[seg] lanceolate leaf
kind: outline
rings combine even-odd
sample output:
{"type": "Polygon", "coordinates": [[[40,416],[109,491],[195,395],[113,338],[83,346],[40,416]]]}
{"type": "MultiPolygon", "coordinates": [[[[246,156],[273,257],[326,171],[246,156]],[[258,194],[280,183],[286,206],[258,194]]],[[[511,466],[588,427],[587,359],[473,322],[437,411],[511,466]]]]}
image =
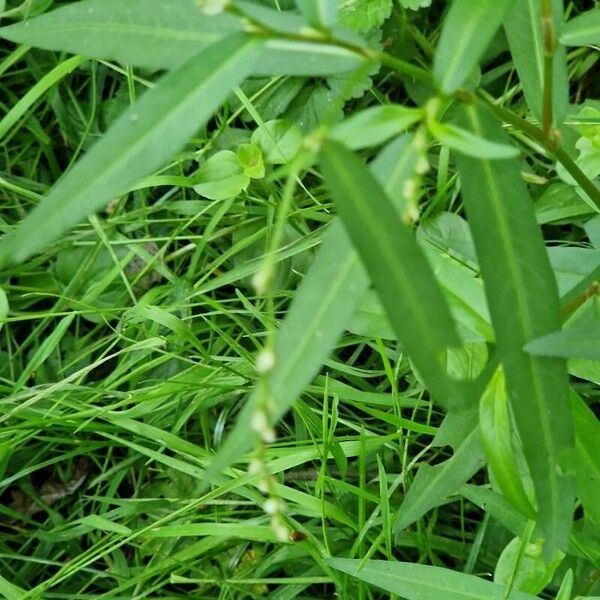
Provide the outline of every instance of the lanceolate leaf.
{"type": "MultiPolygon", "coordinates": [[[[504,366],[514,415],[536,490],[539,526],[546,541],[545,551],[549,557],[556,548],[566,546],[571,521],[573,496],[571,480],[561,474],[559,458],[573,446],[573,428],[568,403],[568,381],[565,361],[558,359],[534,357],[524,352],[523,347],[533,339],[557,329],[560,323],[558,292],[539,228],[536,224],[531,199],[521,176],[519,162],[511,160],[499,161],[480,160],[457,154],[456,159],[462,183],[462,190],[484,280],[492,320],[496,333],[498,355],[504,366]]],[[[506,144],[507,137],[502,131],[500,125],[487,109],[470,106],[461,109],[461,125],[479,136],[506,144]]]]}
{"type": "Polygon", "coordinates": [[[355,577],[408,600],[430,600],[434,599],[455,600],[536,600],[536,596],[517,591],[507,594],[506,588],[474,576],[439,567],[400,562],[373,560],[368,561],[333,558],[327,561],[330,566],[355,577]]]}
{"type": "Polygon", "coordinates": [[[148,92],[114,124],[110,130],[17,227],[0,241],[0,268],[8,264],[20,262],[51,243],[64,232],[126,190],[139,179],[148,175],[170,158],[218,108],[234,86],[238,85],[249,73],[260,51],[258,42],[241,34],[236,35],[206,49],[179,68],[162,79],[157,87],[148,92]]]}
{"type": "Polygon", "coordinates": [[[479,428],[475,428],[467,437],[457,449],[451,458],[440,464],[432,467],[426,464],[421,467],[406,496],[398,512],[397,520],[394,525],[394,531],[398,532],[412,524],[430,510],[444,502],[447,498],[453,494],[483,466],[484,460],[481,444],[479,428]]]}
{"type": "Polygon", "coordinates": [[[334,26],[337,12],[337,3],[330,0],[297,0],[297,4],[310,24],[317,27],[329,27],[334,26]]]}
{"type": "Polygon", "coordinates": [[[449,94],[457,90],[467,79],[475,69],[497,30],[500,26],[511,7],[515,4],[515,0],[454,0],[446,17],[437,49],[434,64],[434,76],[442,92],[449,94]]]}
{"type": "MultiPolygon", "coordinates": [[[[541,0],[519,0],[508,14],[504,24],[513,60],[519,76],[528,105],[537,119],[542,122],[542,110],[544,91],[544,36],[542,25],[541,0]]],[[[557,45],[553,58],[552,90],[554,126],[559,126],[567,113],[569,100],[568,95],[569,89],[566,56],[566,49],[557,45]]],[[[555,35],[557,40],[562,26],[563,10],[563,0],[552,0],[555,35]]]]}
{"type": "Polygon", "coordinates": [[[563,32],[560,38],[561,43],[568,46],[581,46],[591,44],[600,45],[600,8],[595,8],[576,17],[568,22],[564,27],[563,32]]]}
{"type": "Polygon", "coordinates": [[[450,379],[446,372],[445,361],[446,348],[460,344],[449,309],[429,265],[419,249],[413,234],[402,222],[397,212],[381,187],[358,158],[338,142],[328,141],[322,146],[321,161],[324,177],[347,230],[366,267],[394,330],[436,400],[447,406],[460,402],[461,396],[458,384],[450,379]]]}
{"type": "MultiPolygon", "coordinates": [[[[194,0],[117,0],[82,0],[20,23],[0,28],[0,37],[19,43],[47,49],[65,51],[92,58],[115,60],[125,64],[156,69],[173,69],[185,62],[205,47],[221,40],[227,36],[244,30],[244,21],[227,13],[207,17],[194,0]]],[[[357,68],[365,59],[350,50],[334,45],[272,38],[265,40],[265,49],[260,58],[253,63],[253,73],[269,75],[298,75],[315,76],[333,74],[357,68]]],[[[285,25],[297,15],[284,14],[261,7],[263,13],[277,17],[285,25]]]]}
{"type": "MultiPolygon", "coordinates": [[[[369,280],[358,255],[351,243],[341,222],[336,219],[331,225],[308,272],[298,290],[277,335],[275,349],[276,363],[268,381],[268,395],[273,401],[277,417],[282,416],[292,405],[317,372],[334,347],[369,285],[369,280]]],[[[412,176],[411,162],[407,157],[413,150],[405,137],[388,144],[369,168],[388,192],[401,187],[404,180],[412,176]]],[[[237,459],[248,449],[252,442],[250,423],[257,395],[256,391],[250,398],[237,420],[236,425],[210,466],[202,486],[206,488],[212,478],[237,459]]]]}
{"type": "Polygon", "coordinates": [[[592,323],[586,323],[582,325],[577,325],[536,339],[525,346],[525,350],[532,354],[540,356],[550,356],[566,358],[575,358],[593,360],[600,360],[600,321],[592,323]]]}

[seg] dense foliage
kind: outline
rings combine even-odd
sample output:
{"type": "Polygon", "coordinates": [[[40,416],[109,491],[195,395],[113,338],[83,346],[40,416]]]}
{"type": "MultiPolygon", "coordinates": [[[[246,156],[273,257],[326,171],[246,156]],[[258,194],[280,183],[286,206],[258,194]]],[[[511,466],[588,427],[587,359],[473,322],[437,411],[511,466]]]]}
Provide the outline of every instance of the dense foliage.
{"type": "Polygon", "coordinates": [[[0,2],[0,408],[0,596],[10,600],[65,598],[311,598],[449,600],[600,598],[600,76],[600,3],[596,0],[28,0],[0,2]]]}

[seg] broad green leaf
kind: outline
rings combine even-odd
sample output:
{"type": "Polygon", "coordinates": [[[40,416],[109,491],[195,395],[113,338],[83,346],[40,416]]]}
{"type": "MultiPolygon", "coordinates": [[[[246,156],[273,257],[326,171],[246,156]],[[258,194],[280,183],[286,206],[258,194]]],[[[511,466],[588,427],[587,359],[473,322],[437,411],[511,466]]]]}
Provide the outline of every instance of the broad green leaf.
{"type": "Polygon", "coordinates": [[[298,126],[290,121],[282,119],[267,121],[264,125],[256,129],[251,136],[252,143],[258,146],[262,151],[265,162],[272,164],[284,164],[290,161],[298,152],[302,144],[302,134],[298,126]]]}
{"type": "Polygon", "coordinates": [[[335,23],[337,12],[337,3],[330,0],[297,0],[297,4],[304,16],[310,24],[317,27],[328,28],[334,25],[335,23]]]}
{"type": "Polygon", "coordinates": [[[398,105],[386,105],[368,108],[353,115],[332,128],[330,138],[340,142],[351,149],[359,149],[378,145],[399,134],[414,124],[420,121],[424,114],[422,110],[398,105]]]}
{"type": "Polygon", "coordinates": [[[321,161],[324,178],[350,237],[367,269],[394,331],[436,400],[447,406],[461,402],[461,386],[447,375],[445,353],[448,347],[461,345],[448,306],[426,260],[420,251],[412,232],[405,226],[382,188],[357,157],[337,142],[327,140],[321,149],[321,161]]]}
{"type": "MultiPolygon", "coordinates": [[[[351,317],[358,302],[369,286],[369,280],[360,260],[347,235],[341,222],[335,218],[324,238],[312,264],[298,289],[276,336],[275,350],[276,364],[268,379],[268,396],[274,400],[277,418],[285,414],[315,375],[334,347],[351,317]]],[[[231,433],[207,471],[205,488],[212,478],[237,459],[252,443],[250,424],[257,396],[256,390],[248,400],[231,433]]],[[[389,192],[402,185],[404,177],[412,176],[405,163],[406,140],[396,140],[383,150],[370,167],[374,175],[389,192]]]]}
{"type": "Polygon", "coordinates": [[[556,558],[548,562],[543,559],[541,544],[534,542],[525,542],[517,536],[504,548],[498,560],[494,573],[494,582],[505,587],[512,583],[514,588],[532,594],[538,594],[549,584],[564,555],[559,550],[556,558]]]}
{"type": "Polygon", "coordinates": [[[265,168],[261,149],[256,145],[248,143],[242,143],[237,149],[236,153],[238,162],[241,166],[245,175],[253,179],[262,179],[265,175],[265,168]]]}
{"type": "Polygon", "coordinates": [[[436,51],[434,63],[434,73],[435,79],[442,92],[446,94],[451,94],[463,85],[477,66],[480,60],[509,11],[515,3],[515,0],[454,0],[445,18],[440,40],[436,51]]]}
{"type": "Polygon", "coordinates": [[[493,142],[451,124],[444,124],[433,121],[428,124],[430,132],[437,138],[439,142],[458,152],[472,157],[488,159],[503,159],[514,158],[519,155],[519,150],[513,145],[493,142]]]}
{"type": "Polygon", "coordinates": [[[576,325],[536,339],[526,345],[524,349],[532,355],[595,360],[600,360],[600,320],[580,325],[576,325]]]}
{"type": "Polygon", "coordinates": [[[397,518],[394,524],[394,531],[397,533],[409,526],[420,518],[427,512],[443,503],[454,493],[484,465],[484,459],[481,445],[479,428],[475,428],[457,449],[451,458],[435,466],[423,464],[420,468],[397,514],[397,518]]]}
{"type": "Polygon", "coordinates": [[[576,435],[576,444],[574,460],[574,467],[576,475],[577,494],[581,500],[587,515],[600,527],[600,496],[599,492],[600,486],[600,423],[594,413],[578,395],[572,392],[570,397],[576,435]]]}
{"type": "MultiPolygon", "coordinates": [[[[498,356],[503,364],[517,427],[522,439],[524,452],[535,485],[540,531],[546,539],[545,553],[549,558],[556,549],[566,546],[571,523],[573,495],[571,481],[560,469],[560,457],[573,446],[572,420],[568,407],[568,380],[565,360],[530,356],[522,349],[530,340],[559,329],[561,320],[557,288],[539,228],[535,221],[531,199],[521,176],[520,162],[512,160],[497,161],[481,160],[457,154],[456,159],[462,183],[462,193],[474,239],[485,284],[489,307],[496,334],[498,356]]],[[[471,105],[461,109],[461,125],[479,136],[506,144],[507,138],[495,118],[488,110],[471,105]]]]}
{"type": "Polygon", "coordinates": [[[330,566],[408,600],[533,600],[537,598],[524,592],[514,591],[507,595],[505,587],[490,582],[471,575],[458,572],[445,568],[402,562],[372,560],[366,561],[336,558],[326,561],[330,566]]]}
{"type": "Polygon", "coordinates": [[[595,8],[578,16],[571,20],[564,26],[562,34],[559,41],[566,46],[573,46],[596,45],[600,44],[600,8],[595,8]]]}
{"type": "Polygon", "coordinates": [[[482,443],[487,461],[501,490],[508,501],[524,515],[531,519],[535,519],[535,511],[528,498],[521,479],[512,441],[512,431],[504,373],[500,367],[492,379],[481,399],[479,417],[482,443]]]}
{"type": "Polygon", "coordinates": [[[51,243],[64,232],[126,190],[139,179],[151,173],[178,151],[202,124],[206,122],[234,87],[248,75],[259,53],[258,42],[240,34],[207,48],[176,70],[165,76],[156,87],[145,94],[138,103],[120,117],[101,140],[64,176],[34,210],[13,230],[0,240],[0,268],[22,261],[51,243]]]}
{"type": "MultiPolygon", "coordinates": [[[[521,82],[527,103],[535,117],[541,122],[542,118],[545,77],[544,71],[545,53],[541,6],[540,0],[519,0],[508,14],[504,24],[513,60],[521,82]]],[[[569,104],[569,87],[567,70],[566,49],[557,45],[553,60],[552,84],[553,116],[554,127],[559,127],[567,113],[569,104]]],[[[560,35],[563,17],[563,0],[552,0],[553,20],[555,39],[560,35]]]]}
{"type": "Polygon", "coordinates": [[[242,30],[242,25],[236,17],[225,13],[209,18],[197,6],[195,0],[127,0],[125,5],[122,0],[85,0],[69,4],[35,18],[0,29],[0,36],[11,41],[52,50],[59,50],[94,58],[108,59],[147,68],[174,68],[186,61],[205,47],[217,42],[226,36],[242,30]]]}
{"type": "Polygon", "coordinates": [[[210,157],[199,169],[194,176],[194,191],[200,195],[213,200],[224,200],[236,196],[249,186],[250,177],[245,174],[236,154],[229,150],[223,150],[210,157]]]}

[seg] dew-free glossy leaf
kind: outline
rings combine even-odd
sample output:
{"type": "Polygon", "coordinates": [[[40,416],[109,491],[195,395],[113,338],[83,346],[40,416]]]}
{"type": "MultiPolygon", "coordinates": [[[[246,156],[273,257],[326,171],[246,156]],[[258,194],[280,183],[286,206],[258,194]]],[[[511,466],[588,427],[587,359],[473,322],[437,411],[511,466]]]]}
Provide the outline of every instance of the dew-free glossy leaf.
{"type": "MultiPolygon", "coordinates": [[[[555,549],[566,545],[571,523],[573,495],[571,481],[560,471],[560,457],[573,446],[572,420],[568,406],[568,380],[565,360],[530,356],[522,349],[529,341],[559,328],[561,322],[557,288],[539,228],[536,222],[530,196],[521,176],[520,163],[513,160],[495,161],[481,160],[457,154],[456,159],[462,183],[462,193],[476,247],[497,342],[497,351],[504,368],[514,415],[536,491],[539,529],[546,540],[545,551],[550,557],[555,549]]],[[[507,137],[502,131],[500,124],[488,110],[471,105],[461,109],[460,125],[479,136],[506,144],[507,137]]]]}
{"type": "Polygon", "coordinates": [[[596,45],[600,44],[600,8],[595,8],[582,14],[567,22],[563,29],[560,41],[563,45],[570,46],[596,45]]]}
{"type": "Polygon", "coordinates": [[[526,345],[525,350],[531,354],[539,356],[548,356],[594,360],[600,360],[600,321],[576,325],[536,339],[526,345]]]}
{"type": "Polygon", "coordinates": [[[378,145],[399,134],[420,120],[423,115],[423,110],[397,105],[386,105],[368,108],[355,114],[335,126],[331,132],[330,137],[342,143],[350,149],[359,149],[378,145]]]}
{"type": "Polygon", "coordinates": [[[430,510],[441,504],[454,493],[483,466],[484,460],[480,437],[479,429],[475,428],[456,450],[452,457],[442,463],[432,467],[426,464],[421,466],[403,502],[398,511],[397,518],[394,524],[394,531],[398,532],[412,524],[430,510]]]}
{"type": "Polygon", "coordinates": [[[12,231],[0,240],[0,267],[20,262],[51,243],[61,234],[126,190],[139,179],[149,174],[169,159],[218,108],[234,86],[240,83],[249,73],[260,51],[258,43],[242,34],[238,34],[206,49],[176,70],[164,77],[155,88],[147,92],[137,104],[124,113],[99,142],[55,186],[33,211],[12,231]]]}
{"type": "Polygon", "coordinates": [[[471,575],[458,572],[445,568],[409,563],[390,561],[370,560],[363,564],[364,561],[338,558],[332,558],[326,562],[332,567],[408,600],[535,600],[536,597],[516,590],[506,596],[506,588],[471,575]]]}
{"type": "Polygon", "coordinates": [[[385,192],[359,159],[338,142],[326,141],[321,149],[321,162],[324,178],[350,237],[366,267],[395,333],[435,398],[447,406],[461,401],[458,383],[451,380],[446,372],[445,352],[448,347],[461,345],[447,304],[428,264],[418,247],[414,235],[401,219],[385,192]]]}
{"type": "Polygon", "coordinates": [[[457,90],[468,78],[476,67],[496,32],[502,23],[508,12],[514,4],[516,0],[454,0],[446,16],[434,60],[434,75],[437,83],[443,93],[449,94],[457,90]]]}
{"type": "MultiPolygon", "coordinates": [[[[528,105],[536,118],[541,122],[545,80],[544,68],[545,54],[541,6],[540,0],[519,0],[514,5],[504,22],[504,26],[513,60],[519,76],[528,105]]],[[[553,120],[555,126],[559,126],[567,113],[569,100],[568,96],[569,90],[566,55],[566,49],[557,45],[554,55],[552,79],[553,120]]],[[[563,0],[552,0],[553,22],[556,39],[561,34],[563,11],[563,0]]]]}

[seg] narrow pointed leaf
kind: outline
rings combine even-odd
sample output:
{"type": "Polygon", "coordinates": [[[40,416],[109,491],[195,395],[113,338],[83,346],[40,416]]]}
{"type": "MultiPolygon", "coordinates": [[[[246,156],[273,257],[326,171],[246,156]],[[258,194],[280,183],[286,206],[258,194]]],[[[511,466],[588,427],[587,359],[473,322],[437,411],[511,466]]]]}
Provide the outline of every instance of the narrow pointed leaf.
{"type": "Polygon", "coordinates": [[[199,8],[195,0],[129,0],[125,3],[121,0],[82,0],[62,7],[37,17],[0,29],[0,36],[11,41],[52,50],[59,50],[94,58],[116,60],[122,63],[151,68],[175,68],[206,47],[237,31],[242,31],[241,22],[235,17],[225,13],[209,18],[199,8]]]}
{"type": "MultiPolygon", "coordinates": [[[[276,418],[285,414],[312,379],[331,352],[348,323],[358,303],[369,286],[369,279],[357,253],[353,247],[341,222],[335,219],[325,237],[308,272],[298,290],[277,335],[275,348],[276,364],[268,380],[267,395],[274,400],[276,418]]],[[[412,176],[412,162],[406,157],[412,153],[412,147],[405,137],[388,144],[370,167],[374,175],[389,192],[402,186],[405,179],[412,176]]],[[[252,443],[250,424],[257,396],[256,390],[249,399],[227,439],[208,469],[203,488],[217,475],[244,453],[252,443]]]]}
{"type": "MultiPolygon", "coordinates": [[[[541,122],[545,80],[544,71],[545,51],[540,0],[519,0],[509,13],[504,23],[510,49],[528,105],[537,119],[541,122]]],[[[566,55],[566,48],[557,46],[554,54],[552,80],[553,115],[554,125],[559,127],[567,113],[569,100],[568,95],[569,90],[566,55]]],[[[553,23],[556,40],[561,33],[563,14],[563,0],[552,0],[553,14],[553,23]]]]}
{"type": "MultiPolygon", "coordinates": [[[[456,159],[462,183],[462,191],[484,281],[491,315],[496,334],[498,356],[503,364],[517,427],[523,442],[524,453],[535,485],[540,531],[546,542],[545,551],[550,557],[556,548],[566,546],[571,523],[573,498],[572,481],[560,471],[560,457],[573,446],[573,426],[568,404],[568,380],[565,360],[530,356],[522,349],[530,340],[560,328],[560,316],[558,292],[539,227],[536,222],[531,199],[521,176],[520,162],[511,160],[499,161],[480,160],[457,154],[456,159]]],[[[499,123],[487,109],[468,106],[461,109],[460,125],[477,135],[502,143],[508,143],[499,123]]]]}
{"type": "Polygon", "coordinates": [[[437,83],[443,93],[449,94],[457,90],[467,79],[476,67],[499,27],[515,2],[514,0],[454,0],[445,18],[440,40],[436,51],[434,63],[434,75],[437,83]]]}
{"type": "Polygon", "coordinates": [[[385,192],[359,159],[338,142],[329,141],[322,144],[321,159],[323,174],[350,237],[362,259],[396,334],[435,398],[444,405],[461,402],[461,395],[458,383],[450,379],[446,372],[445,361],[446,348],[460,344],[448,306],[428,264],[418,247],[412,231],[403,223],[385,192]]]}
{"type": "Polygon", "coordinates": [[[507,595],[506,588],[474,576],[439,567],[391,561],[370,560],[363,564],[364,561],[338,558],[332,558],[327,561],[330,566],[334,568],[408,600],[431,600],[435,599],[454,600],[534,600],[538,597],[522,592],[514,591],[507,595]]]}
{"type": "Polygon", "coordinates": [[[571,20],[564,26],[560,41],[563,45],[570,46],[596,45],[600,44],[600,8],[595,8],[578,16],[571,20]]]}
{"type": "Polygon", "coordinates": [[[525,350],[531,354],[541,356],[547,356],[593,360],[600,360],[600,321],[567,328],[536,339],[532,341],[525,346],[525,350]]]}
{"type": "Polygon", "coordinates": [[[150,174],[180,149],[202,124],[206,122],[234,87],[248,75],[260,51],[258,43],[242,34],[236,35],[206,49],[176,70],[164,77],[156,87],[145,94],[138,103],[123,114],[107,133],[70,172],[65,175],[33,211],[12,231],[0,240],[0,268],[9,264],[21,262],[54,241],[60,235],[115,197],[125,192],[138,180],[150,174]]]}
{"type": "Polygon", "coordinates": [[[479,470],[484,464],[483,450],[481,445],[479,429],[476,427],[456,450],[452,457],[440,464],[432,467],[425,464],[419,470],[399,510],[394,529],[396,533],[412,524],[430,510],[442,504],[479,470]]]}

